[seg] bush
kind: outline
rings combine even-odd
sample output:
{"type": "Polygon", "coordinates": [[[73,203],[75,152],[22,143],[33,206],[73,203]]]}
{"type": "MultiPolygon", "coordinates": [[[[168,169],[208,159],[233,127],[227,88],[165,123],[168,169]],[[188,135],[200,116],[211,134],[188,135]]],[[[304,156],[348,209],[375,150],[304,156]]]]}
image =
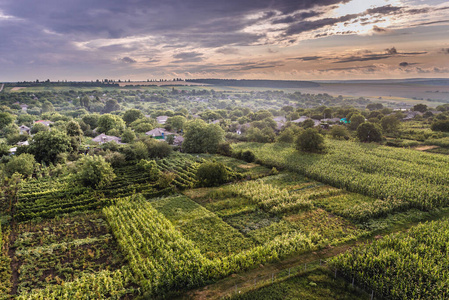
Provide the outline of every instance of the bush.
{"type": "Polygon", "coordinates": [[[431,127],[432,131],[436,131],[449,132],[449,120],[440,120],[435,122],[431,125],[431,127]]]}
{"type": "Polygon", "coordinates": [[[148,176],[149,180],[153,181],[158,179],[160,174],[157,164],[154,160],[147,160],[141,159],[136,165],[140,171],[144,172],[148,176]]]}
{"type": "Polygon", "coordinates": [[[357,136],[361,142],[378,142],[382,141],[382,131],[379,125],[371,123],[361,123],[357,129],[357,136]]]}
{"type": "Polygon", "coordinates": [[[219,144],[217,148],[217,153],[224,156],[231,156],[232,154],[232,149],[229,142],[223,142],[219,144]]]}
{"type": "Polygon", "coordinates": [[[335,139],[345,139],[349,138],[349,133],[345,126],[339,125],[335,125],[334,127],[333,125],[330,131],[330,135],[335,139]]]}
{"type": "Polygon", "coordinates": [[[307,152],[314,152],[316,153],[324,151],[325,149],[324,137],[315,129],[311,128],[309,128],[299,135],[296,141],[296,149],[299,150],[307,152]]]}
{"type": "Polygon", "coordinates": [[[241,153],[241,159],[242,159],[247,162],[250,163],[254,162],[256,158],[254,153],[252,151],[248,150],[241,153]]]}
{"type": "Polygon", "coordinates": [[[25,177],[31,177],[34,172],[35,166],[35,159],[33,155],[31,154],[24,153],[17,156],[12,157],[6,165],[6,170],[9,175],[11,175],[15,173],[18,173],[25,177]]]}
{"type": "Polygon", "coordinates": [[[116,176],[111,166],[103,157],[95,155],[93,156],[86,155],[76,162],[76,173],[74,177],[76,181],[84,186],[95,188],[98,188],[104,186],[113,180],[116,176]]]}
{"type": "Polygon", "coordinates": [[[198,181],[201,186],[207,186],[207,187],[220,185],[228,181],[229,176],[228,171],[223,163],[215,162],[206,162],[201,164],[197,170],[196,176],[198,181]]]}

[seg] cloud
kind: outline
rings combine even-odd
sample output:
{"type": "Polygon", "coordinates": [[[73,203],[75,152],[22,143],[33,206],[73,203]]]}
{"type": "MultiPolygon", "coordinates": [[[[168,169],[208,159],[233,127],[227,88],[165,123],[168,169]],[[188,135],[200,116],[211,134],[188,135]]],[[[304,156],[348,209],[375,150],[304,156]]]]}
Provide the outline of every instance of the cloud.
{"type": "Polygon", "coordinates": [[[291,58],[289,59],[294,60],[311,61],[319,60],[323,57],[319,56],[303,56],[305,57],[299,57],[291,58]]]}
{"type": "Polygon", "coordinates": [[[173,55],[173,58],[178,59],[172,62],[176,63],[195,62],[199,62],[203,60],[203,54],[198,52],[193,51],[191,52],[183,52],[173,55]]]}
{"type": "Polygon", "coordinates": [[[368,52],[362,53],[358,53],[355,55],[349,55],[351,56],[337,58],[334,63],[343,63],[356,62],[373,61],[391,58],[391,57],[396,56],[400,57],[417,56],[427,54],[427,51],[417,52],[398,52],[396,48],[392,47],[393,48],[386,48],[384,53],[374,53],[368,52]]]}
{"type": "Polygon", "coordinates": [[[232,55],[239,54],[240,52],[240,50],[236,48],[232,47],[221,47],[223,48],[216,49],[215,52],[218,53],[228,55],[232,55]]]}
{"type": "Polygon", "coordinates": [[[401,67],[405,67],[409,66],[409,63],[407,62],[402,62],[398,65],[401,67]]]}
{"type": "Polygon", "coordinates": [[[393,47],[389,49],[385,49],[386,53],[390,55],[394,55],[398,54],[398,53],[395,47],[393,47]]]}
{"type": "Polygon", "coordinates": [[[129,57],[124,57],[120,59],[122,62],[130,64],[134,63],[138,62],[137,61],[129,57]]]}
{"type": "Polygon", "coordinates": [[[374,32],[379,33],[384,33],[388,31],[384,28],[379,27],[376,25],[374,25],[372,29],[373,29],[374,32]]]}
{"type": "Polygon", "coordinates": [[[449,48],[443,48],[442,47],[441,52],[445,54],[449,54],[449,48]]]}

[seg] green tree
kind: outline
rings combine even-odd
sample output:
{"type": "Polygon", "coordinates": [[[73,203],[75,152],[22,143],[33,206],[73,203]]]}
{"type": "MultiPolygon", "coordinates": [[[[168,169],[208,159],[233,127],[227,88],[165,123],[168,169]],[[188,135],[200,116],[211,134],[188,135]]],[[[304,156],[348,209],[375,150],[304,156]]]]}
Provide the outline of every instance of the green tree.
{"type": "Polygon", "coordinates": [[[102,111],[104,113],[109,113],[115,111],[117,111],[121,109],[120,104],[118,104],[117,100],[113,99],[111,99],[107,101],[102,111]]]}
{"type": "Polygon", "coordinates": [[[397,131],[399,126],[400,122],[396,116],[392,115],[388,116],[386,116],[381,119],[381,125],[384,132],[392,133],[397,131]]]}
{"type": "Polygon", "coordinates": [[[109,163],[101,156],[93,155],[94,156],[85,155],[76,162],[76,172],[74,175],[75,181],[79,183],[84,186],[95,188],[99,188],[104,186],[111,182],[116,176],[113,169],[109,163]]]}
{"type": "Polygon", "coordinates": [[[55,130],[51,130],[53,131],[39,132],[33,137],[28,148],[29,153],[33,154],[37,162],[43,162],[47,163],[54,162],[59,154],[66,152],[72,151],[70,137],[66,133],[55,130]]]}
{"type": "Polygon", "coordinates": [[[8,163],[6,165],[6,171],[10,176],[14,174],[14,173],[18,173],[22,175],[24,177],[31,177],[34,171],[36,163],[34,156],[32,154],[24,153],[20,154],[20,155],[12,157],[8,163]]]}
{"type": "Polygon", "coordinates": [[[14,117],[14,116],[6,112],[0,112],[0,128],[2,128],[2,129],[13,122],[15,118],[14,117]]]}
{"type": "Polygon", "coordinates": [[[66,125],[66,132],[68,136],[80,138],[83,136],[83,132],[81,128],[79,123],[74,120],[70,120],[66,125]]]}
{"type": "Polygon", "coordinates": [[[202,153],[206,152],[211,153],[215,153],[217,150],[218,144],[223,141],[224,136],[224,132],[222,128],[218,125],[214,124],[208,124],[204,121],[200,119],[195,120],[191,121],[186,124],[186,131],[184,137],[184,141],[182,146],[185,151],[191,153],[202,153]]]}
{"type": "Polygon", "coordinates": [[[136,138],[136,136],[133,130],[129,128],[126,128],[121,136],[123,144],[124,143],[132,143],[136,138]]]}
{"type": "Polygon", "coordinates": [[[423,113],[427,111],[427,105],[423,104],[417,104],[413,106],[413,111],[423,112],[423,113]]]}
{"type": "Polygon", "coordinates": [[[83,122],[90,126],[91,129],[95,129],[98,125],[98,121],[100,117],[100,115],[95,113],[96,114],[91,114],[83,116],[82,119],[83,122]]]}
{"type": "Polygon", "coordinates": [[[439,120],[433,123],[432,122],[431,128],[434,132],[435,131],[449,132],[449,120],[439,120]]]}
{"type": "Polygon", "coordinates": [[[158,179],[160,174],[157,164],[154,160],[147,160],[141,159],[136,165],[140,171],[144,172],[147,176],[150,181],[154,181],[158,179]]]}
{"type": "Polygon", "coordinates": [[[102,133],[106,133],[110,130],[112,129],[116,129],[120,131],[121,133],[125,127],[125,123],[119,116],[110,114],[104,114],[99,118],[98,123],[97,132],[102,133]]]}
{"type": "Polygon", "coordinates": [[[324,151],[325,149],[324,137],[315,129],[313,128],[308,128],[303,132],[299,135],[296,141],[296,149],[299,150],[307,152],[314,152],[316,153],[324,151]]]}
{"type": "Polygon", "coordinates": [[[185,117],[180,115],[176,115],[167,119],[166,125],[172,126],[170,127],[177,132],[183,129],[185,124],[187,121],[187,119],[185,117]]]}
{"type": "Polygon", "coordinates": [[[144,118],[144,115],[140,110],[136,109],[128,109],[124,114],[122,118],[126,123],[128,125],[137,120],[138,119],[144,118]]]}
{"type": "Polygon", "coordinates": [[[311,119],[309,119],[305,120],[304,122],[302,122],[301,126],[305,129],[309,128],[313,128],[315,126],[315,122],[311,119]]]}
{"type": "Polygon", "coordinates": [[[353,113],[349,120],[350,121],[349,128],[349,129],[354,130],[356,130],[360,124],[364,123],[365,121],[365,117],[360,114],[356,113],[354,115],[353,113]]]}
{"type": "Polygon", "coordinates": [[[336,125],[331,127],[330,134],[333,138],[338,139],[344,139],[349,138],[349,133],[345,126],[340,125],[336,125]]]}
{"type": "Polygon", "coordinates": [[[362,142],[378,142],[382,141],[382,131],[379,125],[367,122],[367,123],[360,124],[358,128],[357,129],[357,135],[358,139],[362,142]]]}
{"type": "Polygon", "coordinates": [[[49,127],[43,124],[39,123],[36,123],[31,127],[30,132],[31,134],[35,134],[41,131],[49,131],[49,127]]]}
{"type": "Polygon", "coordinates": [[[54,112],[55,110],[52,103],[48,101],[45,101],[42,106],[41,109],[41,113],[44,114],[42,113],[54,112]]]}
{"type": "Polygon", "coordinates": [[[276,141],[280,143],[292,143],[295,141],[295,137],[298,136],[302,129],[300,127],[296,126],[290,126],[286,128],[285,128],[278,136],[276,141]]]}
{"type": "Polygon", "coordinates": [[[228,171],[223,163],[215,162],[206,162],[201,164],[198,168],[196,173],[196,177],[200,185],[208,187],[211,186],[216,186],[224,183],[228,181],[229,175],[228,171]]]}

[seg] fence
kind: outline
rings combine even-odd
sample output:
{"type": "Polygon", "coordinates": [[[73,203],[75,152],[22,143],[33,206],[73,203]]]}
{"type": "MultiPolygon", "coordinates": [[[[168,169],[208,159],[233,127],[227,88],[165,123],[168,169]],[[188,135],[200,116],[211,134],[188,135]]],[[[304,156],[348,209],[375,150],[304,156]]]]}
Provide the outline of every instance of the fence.
{"type": "MultiPolygon", "coordinates": [[[[323,259],[318,260],[290,267],[281,270],[252,280],[248,280],[234,286],[233,290],[221,299],[230,299],[239,294],[243,294],[279,282],[286,280],[293,277],[318,268],[327,265],[327,261],[323,259]]],[[[378,300],[383,298],[379,295],[375,295],[374,291],[368,287],[358,283],[354,277],[349,278],[335,268],[334,273],[334,278],[338,278],[342,279],[356,290],[361,291],[367,294],[370,300],[378,300]]]]}

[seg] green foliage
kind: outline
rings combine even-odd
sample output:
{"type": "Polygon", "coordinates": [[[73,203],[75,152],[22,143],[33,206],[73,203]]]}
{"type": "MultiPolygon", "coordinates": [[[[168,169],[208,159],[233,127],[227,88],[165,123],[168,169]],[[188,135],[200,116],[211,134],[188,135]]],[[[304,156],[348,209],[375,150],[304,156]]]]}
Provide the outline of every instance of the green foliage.
{"type": "Polygon", "coordinates": [[[15,119],[14,116],[6,112],[0,112],[0,128],[3,128],[12,123],[14,120],[15,119]]]}
{"type": "Polygon", "coordinates": [[[97,188],[102,187],[106,185],[112,181],[116,176],[112,167],[107,163],[103,157],[95,155],[93,156],[86,155],[79,159],[76,163],[76,173],[74,176],[75,180],[84,186],[88,187],[97,188]]]}
{"type": "Polygon", "coordinates": [[[427,111],[427,105],[423,104],[417,104],[413,106],[413,109],[414,111],[423,112],[423,113],[427,111]]]}
{"type": "Polygon", "coordinates": [[[313,128],[315,126],[315,122],[311,119],[309,119],[305,120],[304,123],[303,121],[301,125],[304,129],[313,128]]]}
{"type": "Polygon", "coordinates": [[[432,122],[431,128],[434,132],[435,131],[449,132],[449,120],[439,120],[433,123],[432,122]]]}
{"type": "Polygon", "coordinates": [[[427,210],[447,206],[449,197],[449,183],[447,173],[447,167],[449,160],[446,156],[437,155],[429,153],[423,153],[413,150],[346,141],[329,140],[327,153],[322,155],[299,153],[292,148],[281,144],[239,144],[234,147],[236,151],[243,150],[250,150],[254,152],[259,160],[267,165],[285,168],[325,183],[354,192],[381,199],[399,199],[410,203],[411,207],[427,210]]]}
{"type": "Polygon", "coordinates": [[[312,128],[308,128],[297,137],[296,144],[296,149],[299,150],[307,152],[320,152],[324,151],[325,147],[324,138],[317,130],[312,128]]]}
{"type": "Polygon", "coordinates": [[[368,122],[366,123],[361,123],[357,129],[357,135],[358,139],[362,142],[378,142],[382,141],[382,131],[379,125],[368,122]]]}
{"type": "Polygon", "coordinates": [[[125,127],[125,123],[119,116],[110,114],[104,114],[99,117],[98,121],[98,125],[97,132],[99,133],[103,133],[107,132],[112,129],[116,129],[121,132],[125,127]]]}
{"type": "Polygon", "coordinates": [[[178,131],[183,130],[187,120],[184,116],[178,115],[176,116],[174,116],[167,119],[166,124],[166,125],[170,126],[173,130],[178,131]]]}
{"type": "Polygon", "coordinates": [[[389,133],[393,133],[397,131],[400,124],[400,122],[398,118],[394,115],[389,115],[391,116],[386,116],[381,119],[381,124],[383,131],[389,133]]]}
{"type": "Polygon", "coordinates": [[[149,158],[163,158],[168,156],[172,153],[173,149],[172,148],[169,144],[164,141],[157,140],[150,138],[145,140],[144,141],[144,142],[147,148],[149,158]]]}
{"type": "Polygon", "coordinates": [[[441,220],[434,222],[421,224],[405,232],[386,236],[365,246],[358,247],[335,258],[332,263],[333,267],[344,273],[347,278],[354,278],[357,282],[374,290],[376,295],[390,299],[434,299],[439,298],[444,299],[449,297],[449,284],[446,269],[449,262],[447,244],[449,237],[449,220],[441,220]]]}
{"type": "Polygon", "coordinates": [[[227,182],[229,178],[229,174],[227,169],[224,164],[217,162],[203,162],[198,168],[196,172],[196,177],[200,185],[205,186],[216,186],[227,182]]]}
{"type": "Polygon", "coordinates": [[[31,134],[35,134],[41,131],[49,131],[49,127],[41,123],[36,123],[31,127],[30,132],[31,134]]]}
{"type": "Polygon", "coordinates": [[[276,140],[277,142],[286,143],[293,143],[295,139],[296,135],[297,137],[301,131],[300,127],[294,126],[290,126],[286,128],[279,134],[279,135],[276,140]]]}
{"type": "Polygon", "coordinates": [[[357,114],[352,114],[352,115],[349,120],[350,121],[349,125],[349,129],[354,130],[358,130],[356,129],[360,126],[359,125],[365,122],[365,117],[360,114],[356,113],[357,114]]]}
{"type": "Polygon", "coordinates": [[[255,155],[252,151],[248,150],[244,151],[242,151],[241,155],[241,159],[249,163],[251,163],[255,161],[256,160],[256,156],[255,155]]]}
{"type": "Polygon", "coordinates": [[[153,181],[158,179],[160,173],[158,167],[157,163],[153,160],[148,161],[148,160],[141,159],[136,165],[140,171],[144,172],[149,179],[149,180],[153,181]]]}
{"type": "Polygon", "coordinates": [[[126,128],[121,136],[123,144],[124,143],[131,143],[135,140],[136,136],[133,130],[129,128],[126,128]]]}
{"type": "Polygon", "coordinates": [[[224,132],[219,125],[213,124],[208,124],[202,120],[196,119],[197,120],[190,121],[186,124],[186,128],[184,136],[184,141],[182,147],[186,152],[191,153],[215,153],[220,142],[222,142],[224,136],[224,132]]]}
{"type": "Polygon", "coordinates": [[[83,136],[83,131],[82,131],[80,126],[79,123],[73,120],[70,120],[66,125],[66,131],[68,136],[75,137],[79,138],[83,136]]]}
{"type": "Polygon", "coordinates": [[[122,118],[126,123],[128,125],[132,123],[138,119],[140,119],[144,117],[144,115],[140,110],[136,109],[130,109],[125,112],[122,118]]]}
{"type": "Polygon", "coordinates": [[[98,114],[89,114],[82,117],[82,121],[89,125],[92,130],[98,126],[98,121],[100,117],[100,115],[98,114]]]}
{"type": "Polygon", "coordinates": [[[58,155],[62,153],[71,151],[72,150],[70,138],[64,133],[57,130],[43,132],[43,131],[37,133],[33,138],[28,148],[29,153],[33,154],[37,162],[41,162],[50,163],[55,161],[58,155]]]}
{"type": "Polygon", "coordinates": [[[350,135],[348,131],[345,126],[341,125],[335,125],[331,127],[330,134],[334,139],[345,139],[349,138],[350,135]]]}
{"type": "Polygon", "coordinates": [[[10,161],[6,164],[6,170],[9,175],[16,173],[16,172],[20,174],[24,177],[31,177],[34,171],[36,162],[33,155],[28,153],[24,153],[17,156],[12,157],[10,161]]]}

